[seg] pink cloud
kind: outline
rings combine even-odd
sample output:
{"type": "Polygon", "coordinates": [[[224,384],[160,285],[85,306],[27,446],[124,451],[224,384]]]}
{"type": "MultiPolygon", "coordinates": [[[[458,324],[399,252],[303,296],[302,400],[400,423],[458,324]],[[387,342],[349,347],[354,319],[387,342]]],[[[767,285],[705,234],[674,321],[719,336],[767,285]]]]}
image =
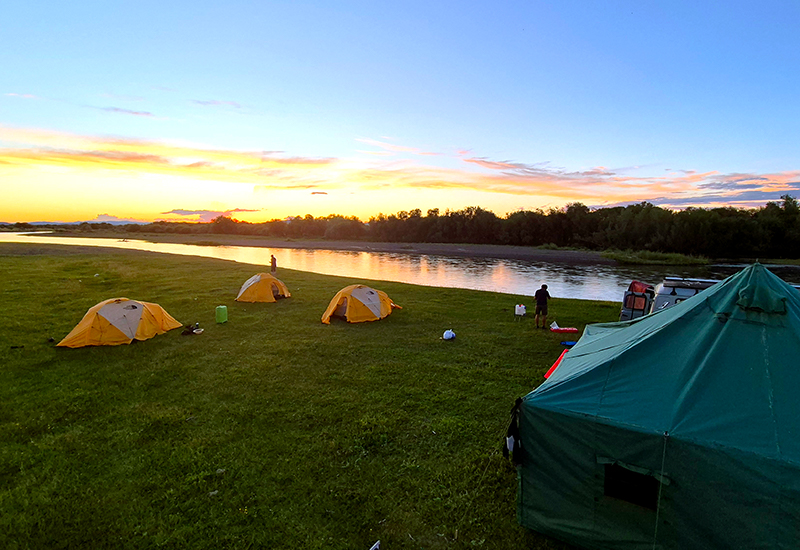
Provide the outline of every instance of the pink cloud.
{"type": "Polygon", "coordinates": [[[384,157],[393,155],[392,154],[392,153],[385,151],[369,151],[359,150],[356,152],[360,153],[375,156],[379,156],[384,157]]]}
{"type": "Polygon", "coordinates": [[[144,111],[137,111],[126,109],[114,107],[105,107],[100,110],[111,112],[136,116],[147,117],[155,117],[152,113],[144,111]]]}
{"type": "Polygon", "coordinates": [[[434,156],[441,155],[438,153],[424,151],[421,149],[413,147],[398,145],[366,138],[357,138],[356,141],[357,141],[371,145],[393,152],[405,152],[419,155],[434,156]]]}
{"type": "Polygon", "coordinates": [[[169,214],[186,217],[186,221],[192,221],[209,222],[220,216],[230,217],[233,214],[239,212],[257,212],[261,210],[257,209],[248,209],[237,208],[223,211],[209,210],[197,210],[175,209],[166,212],[162,212],[163,215],[171,215],[169,214]]]}
{"type": "Polygon", "coordinates": [[[192,100],[192,102],[203,106],[228,106],[233,107],[238,109],[242,107],[242,105],[236,102],[232,101],[210,100],[192,100]]]}

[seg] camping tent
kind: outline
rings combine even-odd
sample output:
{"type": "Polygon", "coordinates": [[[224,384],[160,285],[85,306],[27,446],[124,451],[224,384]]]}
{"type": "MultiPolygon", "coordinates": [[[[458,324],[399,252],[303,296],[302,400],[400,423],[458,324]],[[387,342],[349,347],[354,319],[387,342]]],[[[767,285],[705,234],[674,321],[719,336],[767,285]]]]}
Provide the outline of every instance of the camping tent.
{"type": "Polygon", "coordinates": [[[167,313],[159,304],[135,301],[125,298],[117,298],[104,301],[90,308],[78,324],[57,346],[76,348],[85,346],[130,344],[134,340],[145,340],[173,329],[183,326],[167,313]]]}
{"type": "Polygon", "coordinates": [[[577,545],[593,549],[796,548],[800,537],[800,386],[800,293],[757,263],[676,306],[632,321],[590,325],[548,380],[521,401],[518,412],[521,447],[519,451],[518,519],[522,525],[577,545]]]}
{"type": "Polygon", "coordinates": [[[287,298],[291,296],[290,292],[284,283],[272,275],[267,273],[258,273],[247,280],[242,286],[236,298],[236,301],[245,302],[276,302],[276,298],[287,298]]]}
{"type": "Polygon", "coordinates": [[[391,314],[393,308],[401,309],[399,305],[394,304],[385,292],[362,285],[350,285],[339,291],[333,298],[321,319],[323,323],[329,324],[331,316],[335,315],[343,318],[352,323],[371,321],[382,319],[391,314]]]}

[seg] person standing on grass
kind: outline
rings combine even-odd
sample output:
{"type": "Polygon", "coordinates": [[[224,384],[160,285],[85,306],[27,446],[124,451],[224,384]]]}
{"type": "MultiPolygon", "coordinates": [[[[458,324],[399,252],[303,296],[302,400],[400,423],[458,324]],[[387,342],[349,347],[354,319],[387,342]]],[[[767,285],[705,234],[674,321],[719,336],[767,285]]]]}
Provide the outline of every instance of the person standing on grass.
{"type": "Polygon", "coordinates": [[[548,301],[551,297],[547,290],[547,285],[543,284],[540,289],[536,291],[534,297],[536,301],[535,314],[535,320],[536,328],[539,328],[539,319],[541,314],[542,324],[541,328],[546,329],[546,320],[548,312],[548,301]]]}
{"type": "Polygon", "coordinates": [[[277,271],[277,261],[274,255],[271,255],[271,274],[273,274],[274,275],[277,271]]]}

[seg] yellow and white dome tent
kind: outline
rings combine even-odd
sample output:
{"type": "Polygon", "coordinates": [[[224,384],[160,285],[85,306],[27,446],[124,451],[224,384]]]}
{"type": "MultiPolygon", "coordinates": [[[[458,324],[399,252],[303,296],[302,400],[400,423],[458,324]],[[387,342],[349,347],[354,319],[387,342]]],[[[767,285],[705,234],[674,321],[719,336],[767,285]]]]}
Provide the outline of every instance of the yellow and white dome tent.
{"type": "Polygon", "coordinates": [[[339,316],[352,323],[380,320],[388,316],[394,308],[402,309],[399,305],[394,304],[385,292],[363,285],[350,285],[339,291],[333,298],[321,319],[324,324],[329,324],[331,316],[339,316]]]}
{"type": "Polygon", "coordinates": [[[244,282],[235,301],[246,302],[276,302],[277,298],[289,298],[291,295],[286,285],[281,281],[269,273],[258,273],[244,282]]]}
{"type": "Polygon", "coordinates": [[[172,317],[158,304],[131,300],[127,298],[114,298],[102,302],[90,308],[78,324],[57,346],[76,348],[85,346],[130,344],[134,340],[144,340],[182,326],[179,322],[172,317]]]}

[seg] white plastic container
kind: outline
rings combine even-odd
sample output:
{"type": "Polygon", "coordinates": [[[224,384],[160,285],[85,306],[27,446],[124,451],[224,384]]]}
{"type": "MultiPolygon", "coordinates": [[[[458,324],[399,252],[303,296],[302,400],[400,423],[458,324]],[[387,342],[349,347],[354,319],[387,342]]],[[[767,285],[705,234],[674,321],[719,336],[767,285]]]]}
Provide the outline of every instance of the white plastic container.
{"type": "Polygon", "coordinates": [[[519,304],[515,306],[515,315],[520,316],[525,316],[526,314],[526,306],[521,304],[519,304]]]}

